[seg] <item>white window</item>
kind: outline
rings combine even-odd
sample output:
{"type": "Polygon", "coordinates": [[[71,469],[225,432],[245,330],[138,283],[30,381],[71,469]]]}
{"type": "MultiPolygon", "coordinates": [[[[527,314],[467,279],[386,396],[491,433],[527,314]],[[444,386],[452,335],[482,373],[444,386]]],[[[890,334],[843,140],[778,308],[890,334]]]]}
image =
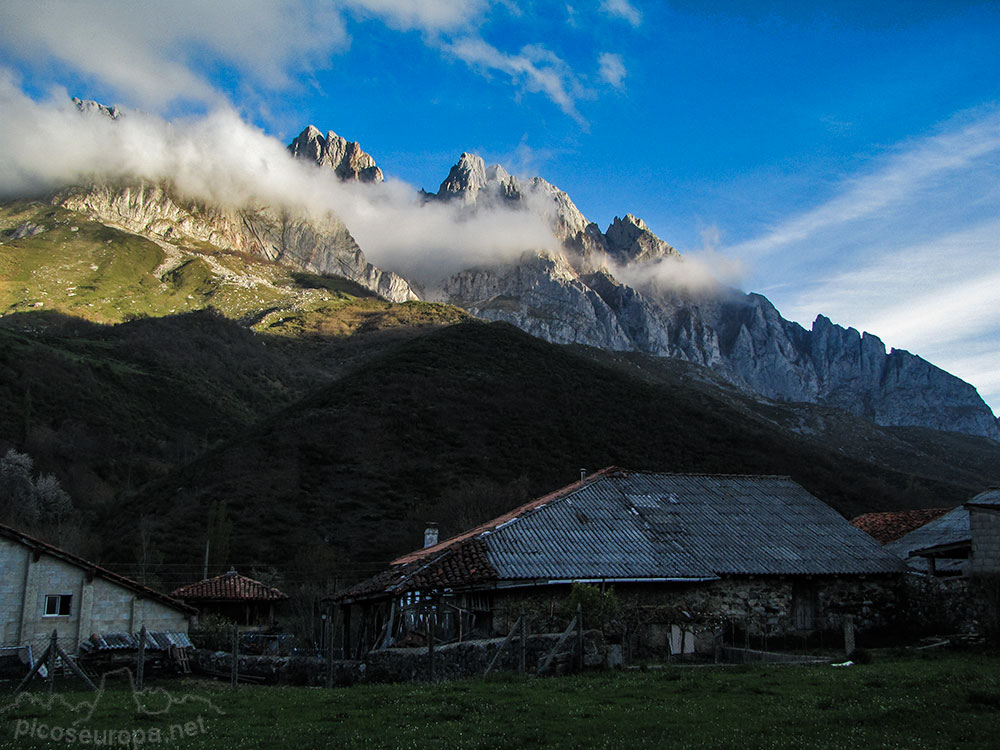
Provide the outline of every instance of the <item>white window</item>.
{"type": "Polygon", "coordinates": [[[72,594],[59,594],[57,595],[46,595],[45,600],[45,605],[44,616],[48,617],[57,616],[69,616],[71,613],[71,608],[72,594]]]}

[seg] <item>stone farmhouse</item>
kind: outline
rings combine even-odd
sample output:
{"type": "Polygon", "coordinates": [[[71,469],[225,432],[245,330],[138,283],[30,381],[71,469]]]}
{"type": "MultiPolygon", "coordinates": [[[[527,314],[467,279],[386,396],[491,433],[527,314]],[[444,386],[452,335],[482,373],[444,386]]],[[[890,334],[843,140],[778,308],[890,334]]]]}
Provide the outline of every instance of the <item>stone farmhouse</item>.
{"type": "Polygon", "coordinates": [[[544,619],[560,611],[574,584],[586,583],[603,592],[612,588],[628,623],[629,635],[642,648],[668,648],[671,653],[710,650],[721,629],[734,623],[758,633],[801,633],[840,628],[847,614],[862,628],[885,625],[891,616],[905,567],[902,561],[788,477],[650,473],[610,467],[440,543],[431,534],[424,547],[394,560],[386,571],[337,594],[345,625],[345,654],[361,655],[372,649],[417,642],[431,622],[435,637],[446,641],[503,635],[522,611],[533,620],[532,633],[548,626],[544,619]]]}
{"type": "Polygon", "coordinates": [[[189,618],[197,612],[194,608],[52,545],[0,523],[0,645],[11,647],[42,644],[55,629],[63,648],[72,653],[93,634],[116,633],[138,633],[144,625],[149,631],[188,632],[189,618]]]}

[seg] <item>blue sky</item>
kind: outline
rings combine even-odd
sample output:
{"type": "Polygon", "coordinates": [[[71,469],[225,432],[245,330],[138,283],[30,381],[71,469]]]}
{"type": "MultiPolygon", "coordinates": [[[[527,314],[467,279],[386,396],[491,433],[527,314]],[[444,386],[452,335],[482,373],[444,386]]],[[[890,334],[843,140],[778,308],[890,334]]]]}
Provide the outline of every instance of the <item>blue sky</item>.
{"type": "Polygon", "coordinates": [[[682,252],[740,262],[744,288],[766,294],[786,316],[808,326],[817,313],[880,336],[887,345],[908,349],[972,382],[991,405],[1000,406],[1000,57],[1000,4],[951,2],[642,2],[635,0],[544,2],[394,0],[194,2],[0,2],[0,65],[36,100],[62,92],[152,111],[171,119],[230,105],[255,126],[286,141],[309,123],[362,143],[386,174],[434,191],[462,151],[473,151],[522,175],[540,175],[567,191],[585,215],[605,229],[614,216],[632,212],[682,252]]]}

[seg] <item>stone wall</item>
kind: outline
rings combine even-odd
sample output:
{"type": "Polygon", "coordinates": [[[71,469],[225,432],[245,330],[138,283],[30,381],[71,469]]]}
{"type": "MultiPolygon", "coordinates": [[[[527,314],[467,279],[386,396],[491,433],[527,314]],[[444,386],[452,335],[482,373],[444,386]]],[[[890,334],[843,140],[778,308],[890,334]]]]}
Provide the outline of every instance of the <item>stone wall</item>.
{"type": "MultiPolygon", "coordinates": [[[[287,684],[321,686],[326,684],[326,661],[317,657],[239,655],[238,660],[238,673],[246,680],[271,684],[287,684]]],[[[232,659],[230,652],[195,649],[191,655],[192,666],[196,672],[230,680],[232,659]]],[[[366,680],[366,665],[361,661],[335,660],[333,666],[334,685],[341,686],[351,685],[366,680]]]]}
{"type": "Polygon", "coordinates": [[[988,575],[969,577],[938,577],[923,575],[909,575],[906,580],[899,624],[900,636],[918,636],[968,633],[981,634],[993,628],[997,615],[999,577],[988,575]]]}
{"type": "Polygon", "coordinates": [[[24,546],[6,538],[0,537],[0,644],[15,645],[19,642],[22,611],[21,605],[25,582],[25,572],[30,553],[24,546]]]}
{"type": "MultiPolygon", "coordinates": [[[[364,661],[335,660],[333,664],[333,683],[340,686],[364,682],[430,681],[430,657],[426,647],[410,648],[393,648],[370,652],[364,661]]],[[[326,662],[322,658],[294,656],[241,656],[238,663],[239,673],[252,681],[281,684],[324,685],[326,681],[326,662]]],[[[482,676],[503,642],[502,638],[474,640],[440,645],[434,649],[434,680],[446,680],[482,676]]],[[[584,667],[620,666],[620,648],[607,646],[599,631],[584,631],[584,667]]],[[[196,649],[192,660],[197,671],[227,679],[231,673],[232,659],[230,653],[196,649]]],[[[528,635],[525,656],[527,670],[533,674],[558,641],[560,633],[528,635]]],[[[520,657],[516,638],[507,645],[494,667],[494,671],[513,671],[518,669],[520,657]]],[[[560,658],[554,659],[549,672],[554,673],[571,669],[576,642],[571,636],[560,648],[560,658]]]]}

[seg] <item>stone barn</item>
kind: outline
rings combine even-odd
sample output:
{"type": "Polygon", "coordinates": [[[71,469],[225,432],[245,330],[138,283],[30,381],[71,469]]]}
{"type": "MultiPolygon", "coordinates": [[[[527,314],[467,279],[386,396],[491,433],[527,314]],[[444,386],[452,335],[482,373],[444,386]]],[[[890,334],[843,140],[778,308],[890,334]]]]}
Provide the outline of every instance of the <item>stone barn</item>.
{"type": "Polygon", "coordinates": [[[699,640],[728,626],[760,634],[803,633],[840,628],[844,615],[852,615],[860,628],[887,624],[905,566],[900,559],[786,476],[690,475],[631,471],[610,467],[449,539],[431,544],[394,560],[387,570],[336,595],[344,616],[345,653],[359,655],[373,648],[424,642],[429,628],[442,641],[503,635],[522,611],[532,620],[532,630],[555,627],[575,584],[589,584],[591,598],[600,599],[613,589],[619,627],[643,645],[676,653],[711,648],[699,640]]]}

